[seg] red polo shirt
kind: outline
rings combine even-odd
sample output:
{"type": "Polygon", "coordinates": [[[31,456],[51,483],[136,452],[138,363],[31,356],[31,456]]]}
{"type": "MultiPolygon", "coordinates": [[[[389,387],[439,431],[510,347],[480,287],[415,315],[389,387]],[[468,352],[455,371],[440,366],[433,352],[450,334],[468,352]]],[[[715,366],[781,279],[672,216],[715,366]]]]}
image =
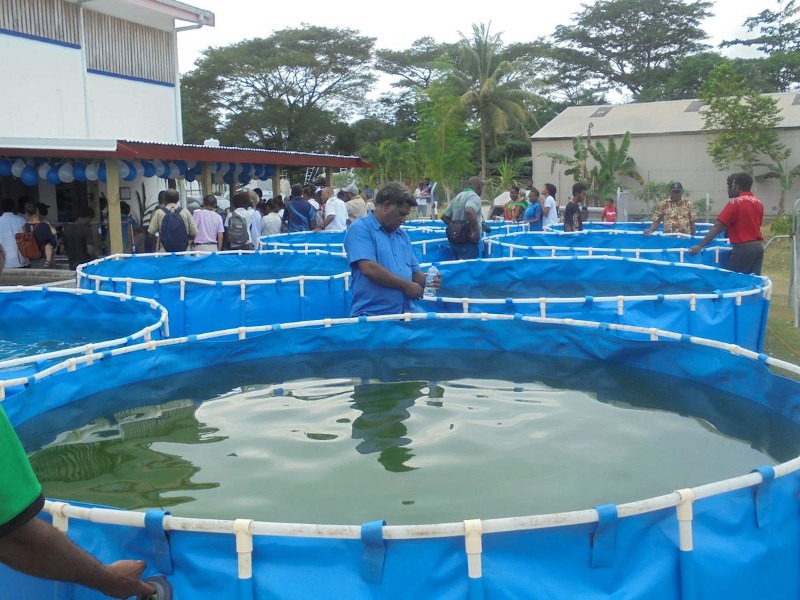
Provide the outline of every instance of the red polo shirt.
{"type": "Polygon", "coordinates": [[[730,200],[718,217],[718,220],[726,226],[730,242],[734,244],[750,242],[763,239],[760,228],[763,220],[763,203],[750,192],[741,192],[740,196],[730,200]]]}

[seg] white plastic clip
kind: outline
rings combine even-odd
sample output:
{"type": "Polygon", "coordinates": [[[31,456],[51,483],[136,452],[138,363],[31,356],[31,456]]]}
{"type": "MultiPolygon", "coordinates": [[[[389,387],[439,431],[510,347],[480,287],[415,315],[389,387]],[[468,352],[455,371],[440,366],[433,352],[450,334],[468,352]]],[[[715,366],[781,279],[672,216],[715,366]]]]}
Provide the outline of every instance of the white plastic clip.
{"type": "Polygon", "coordinates": [[[697,299],[695,294],[691,294],[690,297],[690,311],[695,313],[696,309],[697,299]]]}
{"type": "Polygon", "coordinates": [[[540,309],[540,314],[541,318],[546,318],[547,316],[547,299],[543,297],[539,299],[540,309]]]}
{"type": "Polygon", "coordinates": [[[253,521],[246,519],[235,519],[233,526],[236,539],[236,550],[238,558],[238,575],[239,579],[251,579],[253,571],[252,566],[253,538],[250,528],[253,521]]]}
{"type": "Polygon", "coordinates": [[[244,280],[240,280],[240,300],[244,301],[246,298],[246,281],[244,280]]]}
{"type": "Polygon", "coordinates": [[[242,326],[238,328],[238,337],[241,341],[242,340],[246,339],[246,327],[242,326]]]}
{"type": "Polygon", "coordinates": [[[693,512],[693,503],[696,497],[692,488],[681,489],[676,491],[680,498],[680,503],[676,506],[677,516],[679,527],[679,545],[681,551],[693,551],[693,534],[692,530],[693,512]]]}
{"type": "Polygon", "coordinates": [[[469,578],[473,579],[482,578],[482,564],[481,560],[482,548],[482,522],[478,519],[464,520],[465,534],[465,545],[468,561],[468,574],[469,578]]]}
{"type": "Polygon", "coordinates": [[[126,293],[131,296],[132,290],[132,282],[131,278],[126,278],[126,293]]]}
{"type": "Polygon", "coordinates": [[[67,533],[68,529],[69,518],[64,514],[64,510],[69,504],[62,502],[50,502],[50,511],[52,518],[52,526],[63,533],[67,533]]]}
{"type": "Polygon", "coordinates": [[[304,294],[305,286],[305,277],[301,275],[299,279],[300,297],[305,297],[305,292],[304,294]]]}
{"type": "Polygon", "coordinates": [[[183,302],[185,301],[185,293],[186,281],[184,276],[179,277],[180,291],[180,301],[183,302]]]}
{"type": "Polygon", "coordinates": [[[622,315],[624,314],[624,297],[620,295],[620,296],[617,297],[617,314],[621,316],[622,315]]]}
{"type": "Polygon", "coordinates": [[[736,294],[736,306],[741,306],[742,302],[742,296],[743,296],[741,292],[740,292],[736,294]]]}

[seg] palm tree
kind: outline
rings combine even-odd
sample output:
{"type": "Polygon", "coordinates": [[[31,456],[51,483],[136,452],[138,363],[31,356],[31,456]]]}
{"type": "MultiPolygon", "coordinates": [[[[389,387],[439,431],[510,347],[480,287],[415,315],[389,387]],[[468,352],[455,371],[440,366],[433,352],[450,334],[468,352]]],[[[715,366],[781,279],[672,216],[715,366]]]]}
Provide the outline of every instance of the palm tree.
{"type": "Polygon", "coordinates": [[[783,156],[769,155],[773,162],[763,162],[755,163],[753,167],[762,167],[766,169],[766,172],[755,176],[756,181],[761,181],[769,179],[777,179],[780,186],[780,196],[778,208],[778,214],[783,215],[785,211],[785,198],[786,194],[793,186],[794,179],[800,176],[800,164],[789,169],[788,159],[791,153],[791,149],[787,148],[783,156]]]}
{"type": "Polygon", "coordinates": [[[624,134],[618,147],[614,137],[609,137],[607,149],[603,143],[598,141],[593,145],[588,145],[588,150],[593,159],[597,162],[597,166],[593,167],[590,173],[591,186],[597,197],[602,199],[615,195],[618,184],[617,177],[629,177],[641,184],[645,182],[636,169],[635,161],[628,153],[631,141],[631,135],[629,131],[624,134]]]}
{"type": "Polygon", "coordinates": [[[463,35],[458,47],[459,53],[451,76],[461,95],[462,103],[477,121],[480,129],[481,173],[482,179],[486,180],[486,166],[487,146],[490,140],[494,142],[498,134],[505,133],[514,126],[518,126],[524,130],[523,124],[528,116],[524,102],[531,100],[531,95],[522,88],[524,78],[513,62],[503,58],[503,48],[500,36],[490,33],[490,25],[473,25],[471,40],[463,35]]]}

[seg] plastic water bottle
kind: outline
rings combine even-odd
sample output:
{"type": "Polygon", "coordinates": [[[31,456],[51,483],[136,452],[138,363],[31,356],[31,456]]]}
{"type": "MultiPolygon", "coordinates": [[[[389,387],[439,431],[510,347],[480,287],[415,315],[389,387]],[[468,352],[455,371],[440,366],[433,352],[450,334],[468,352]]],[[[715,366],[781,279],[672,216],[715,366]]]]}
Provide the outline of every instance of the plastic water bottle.
{"type": "Polygon", "coordinates": [[[435,299],[439,288],[439,282],[437,280],[440,272],[433,264],[426,272],[424,293],[423,294],[423,298],[427,300],[435,299]]]}

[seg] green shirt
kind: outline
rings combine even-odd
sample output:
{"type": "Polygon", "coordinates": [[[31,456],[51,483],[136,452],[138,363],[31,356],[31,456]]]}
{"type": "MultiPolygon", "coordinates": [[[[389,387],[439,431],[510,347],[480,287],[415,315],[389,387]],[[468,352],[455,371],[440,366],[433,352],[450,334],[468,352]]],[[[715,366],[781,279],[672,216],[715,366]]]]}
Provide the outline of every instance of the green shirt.
{"type": "Polygon", "coordinates": [[[41,485],[35,475],[22,445],[9,421],[5,412],[0,405],[0,537],[7,535],[26,523],[40,511],[44,502],[41,485]]]}

